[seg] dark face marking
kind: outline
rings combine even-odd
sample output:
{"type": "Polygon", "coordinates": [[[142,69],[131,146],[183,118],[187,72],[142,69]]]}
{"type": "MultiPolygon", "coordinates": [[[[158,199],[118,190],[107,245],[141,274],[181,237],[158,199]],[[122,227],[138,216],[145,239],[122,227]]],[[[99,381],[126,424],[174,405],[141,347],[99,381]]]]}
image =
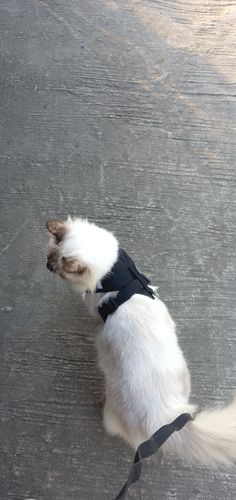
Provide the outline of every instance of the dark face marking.
{"type": "Polygon", "coordinates": [[[74,277],[83,275],[86,271],[86,267],[80,264],[77,259],[73,258],[60,257],[59,253],[57,249],[52,249],[48,254],[48,258],[46,266],[48,270],[52,272],[56,272],[59,276],[65,279],[71,279],[74,275],[74,277]]]}
{"type": "Polygon", "coordinates": [[[57,250],[52,250],[48,253],[47,258],[47,263],[46,265],[48,270],[50,270],[52,272],[56,272],[56,267],[59,259],[59,255],[57,250]]]}
{"type": "Polygon", "coordinates": [[[64,271],[70,274],[78,274],[80,275],[84,273],[86,269],[86,267],[81,265],[77,259],[73,258],[68,258],[62,257],[62,263],[64,271]]]}
{"type": "Polygon", "coordinates": [[[53,272],[54,270],[53,266],[51,266],[53,265],[49,263],[51,262],[47,262],[46,266],[49,271],[53,272]]]}
{"type": "Polygon", "coordinates": [[[72,257],[65,257],[61,255],[62,251],[61,245],[57,249],[55,245],[59,245],[62,241],[65,235],[67,226],[65,221],[58,221],[50,220],[52,221],[47,221],[46,226],[48,230],[54,237],[54,242],[48,252],[47,258],[48,258],[46,266],[49,271],[54,272],[64,279],[75,281],[78,277],[83,275],[87,271],[87,267],[83,264],[79,262],[76,258],[72,257]]]}

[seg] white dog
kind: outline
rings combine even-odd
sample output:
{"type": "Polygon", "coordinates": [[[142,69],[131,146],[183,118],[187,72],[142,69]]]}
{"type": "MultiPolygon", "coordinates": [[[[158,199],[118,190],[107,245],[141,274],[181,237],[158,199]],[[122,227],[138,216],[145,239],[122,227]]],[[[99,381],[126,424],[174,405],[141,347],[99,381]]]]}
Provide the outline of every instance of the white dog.
{"type": "MultiPolygon", "coordinates": [[[[105,376],[106,387],[103,417],[106,430],[111,434],[121,436],[135,449],[161,426],[168,423],[184,412],[194,415],[196,407],[189,403],[190,391],[190,378],[186,362],[177,340],[174,323],[164,303],[158,298],[139,293],[135,293],[108,316],[97,335],[97,347],[100,366],[105,376]]],[[[119,248],[117,240],[112,233],[85,220],[68,218],[67,222],[49,221],[47,227],[52,236],[49,243],[47,268],[68,281],[82,294],[92,316],[101,319],[99,312],[101,306],[108,302],[111,296],[116,297],[118,290],[101,293],[98,291],[103,279],[110,276],[111,270],[118,260],[119,248]]],[[[214,465],[218,463],[230,464],[236,457],[236,399],[226,407],[200,412],[177,433],[173,434],[164,446],[164,452],[171,451],[184,458],[189,462],[198,461],[202,463],[214,465]]]]}

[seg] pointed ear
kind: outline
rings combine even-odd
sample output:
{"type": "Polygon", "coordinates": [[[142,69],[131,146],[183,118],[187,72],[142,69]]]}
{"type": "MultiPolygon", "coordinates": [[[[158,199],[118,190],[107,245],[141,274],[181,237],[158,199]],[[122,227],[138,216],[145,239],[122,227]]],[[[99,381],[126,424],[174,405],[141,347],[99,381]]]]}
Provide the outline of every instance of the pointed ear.
{"type": "Polygon", "coordinates": [[[65,233],[66,229],[66,222],[62,221],[57,221],[51,220],[46,222],[46,226],[49,232],[55,236],[57,240],[57,241],[61,241],[65,233]]]}

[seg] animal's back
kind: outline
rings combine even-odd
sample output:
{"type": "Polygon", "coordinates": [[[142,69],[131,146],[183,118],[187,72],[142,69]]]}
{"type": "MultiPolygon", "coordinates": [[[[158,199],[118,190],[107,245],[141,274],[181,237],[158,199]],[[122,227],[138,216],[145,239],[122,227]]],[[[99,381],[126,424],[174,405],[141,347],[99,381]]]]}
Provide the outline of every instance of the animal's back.
{"type": "Polygon", "coordinates": [[[106,403],[121,421],[124,428],[129,435],[141,430],[144,438],[150,436],[161,425],[165,423],[171,407],[187,403],[190,390],[189,376],[185,361],[178,345],[174,324],[166,307],[158,298],[154,300],[141,295],[135,295],[118,309],[107,321],[97,338],[97,345],[100,365],[105,375],[106,381],[106,403]]]}

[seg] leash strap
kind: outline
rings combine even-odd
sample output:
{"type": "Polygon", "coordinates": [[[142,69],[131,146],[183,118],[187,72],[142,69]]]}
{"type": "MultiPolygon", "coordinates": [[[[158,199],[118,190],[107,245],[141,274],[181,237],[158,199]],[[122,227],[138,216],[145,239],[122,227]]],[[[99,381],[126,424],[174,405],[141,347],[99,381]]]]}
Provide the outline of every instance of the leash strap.
{"type": "Polygon", "coordinates": [[[183,413],[176,418],[172,423],[164,425],[153,434],[150,439],[140,444],[137,450],[135,455],[133,464],[127,481],[118,494],[115,499],[116,500],[124,499],[130,485],[137,481],[140,477],[142,468],[142,463],[143,459],[149,457],[158,451],[160,448],[175,431],[179,431],[184,427],[186,423],[192,419],[191,415],[187,413],[183,413]]]}

